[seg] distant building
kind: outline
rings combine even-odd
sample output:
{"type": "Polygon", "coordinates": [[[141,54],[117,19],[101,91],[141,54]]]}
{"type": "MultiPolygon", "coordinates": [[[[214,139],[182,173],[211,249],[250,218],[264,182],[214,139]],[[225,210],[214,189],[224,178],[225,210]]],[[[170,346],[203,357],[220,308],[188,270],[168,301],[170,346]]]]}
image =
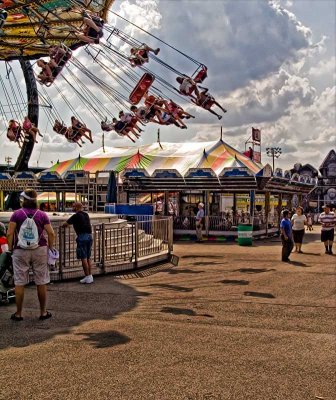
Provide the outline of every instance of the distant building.
{"type": "Polygon", "coordinates": [[[322,206],[321,202],[325,203],[329,203],[336,207],[336,153],[333,148],[328,154],[324,160],[319,168],[320,174],[318,178],[318,182],[317,186],[314,191],[315,196],[317,196],[318,200],[318,207],[322,206]]]}

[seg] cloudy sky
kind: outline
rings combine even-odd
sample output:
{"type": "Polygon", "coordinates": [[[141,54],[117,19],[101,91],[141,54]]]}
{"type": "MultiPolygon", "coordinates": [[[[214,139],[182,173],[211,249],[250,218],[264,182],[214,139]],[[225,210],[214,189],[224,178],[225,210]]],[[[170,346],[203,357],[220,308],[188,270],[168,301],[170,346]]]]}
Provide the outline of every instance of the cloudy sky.
{"type": "MultiPolygon", "coordinates": [[[[319,166],[329,150],[335,147],[336,140],[335,125],[335,41],[336,28],[334,0],[244,0],[116,0],[112,9],[118,14],[149,31],[154,35],[208,66],[209,75],[204,84],[228,111],[220,122],[211,114],[188,103],[184,104],[185,108],[197,117],[188,124],[188,130],[161,126],[161,141],[187,142],[215,140],[219,138],[221,124],[225,141],[242,151],[252,126],[262,129],[262,163],[270,161],[265,154],[265,147],[280,146],[283,152],[276,165],[287,169],[297,162],[308,163],[319,166]]],[[[79,148],[53,133],[47,120],[42,115],[40,128],[46,137],[36,146],[30,165],[50,166],[51,161],[62,160],[78,156],[79,148]]],[[[131,26],[125,25],[120,19],[110,13],[109,23],[121,28],[142,42],[161,48],[160,57],[168,64],[189,75],[194,72],[194,65],[184,56],[131,26]]],[[[101,147],[101,133],[97,124],[88,113],[82,110],[84,121],[95,130],[95,144],[87,144],[80,151],[82,155],[101,147]]],[[[1,138],[3,144],[0,156],[0,164],[8,154],[15,159],[18,153],[17,145],[6,142],[4,133],[1,138]]],[[[147,125],[146,130],[135,146],[156,141],[157,125],[147,125]]],[[[111,133],[105,140],[107,146],[122,146],[132,143],[111,133]]],[[[151,62],[148,66],[173,83],[174,77],[168,70],[160,69],[151,62]]],[[[85,56],[81,52],[78,57],[98,74],[107,76],[85,56]]],[[[53,97],[59,110],[66,115],[63,99],[53,97]]],[[[59,85],[70,100],[72,95],[64,81],[59,85]]],[[[4,121],[0,122],[0,135],[4,128],[4,121]]],[[[72,106],[78,107],[75,99],[72,106]]]]}

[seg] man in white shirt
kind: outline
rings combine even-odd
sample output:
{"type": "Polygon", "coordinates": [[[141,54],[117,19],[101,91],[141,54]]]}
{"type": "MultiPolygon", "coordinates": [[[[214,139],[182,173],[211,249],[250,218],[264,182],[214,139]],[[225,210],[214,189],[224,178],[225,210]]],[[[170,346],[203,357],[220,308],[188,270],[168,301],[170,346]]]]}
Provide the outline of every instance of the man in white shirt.
{"type": "Polygon", "coordinates": [[[204,223],[204,203],[200,202],[198,206],[198,211],[196,217],[196,230],[197,242],[203,242],[202,232],[204,223]]]}
{"type": "Polygon", "coordinates": [[[325,248],[325,254],[328,254],[333,255],[332,248],[333,243],[334,239],[335,217],[335,213],[331,211],[331,206],[329,205],[325,205],[323,206],[324,212],[321,213],[319,217],[319,221],[322,225],[321,232],[321,241],[324,242],[325,248]]]}

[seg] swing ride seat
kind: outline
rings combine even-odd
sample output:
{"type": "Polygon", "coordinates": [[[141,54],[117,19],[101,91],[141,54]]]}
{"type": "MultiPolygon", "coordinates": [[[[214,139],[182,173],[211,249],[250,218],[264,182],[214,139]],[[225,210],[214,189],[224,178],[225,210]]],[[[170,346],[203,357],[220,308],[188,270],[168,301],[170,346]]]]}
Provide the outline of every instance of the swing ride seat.
{"type": "Polygon", "coordinates": [[[153,75],[149,73],[145,73],[141,78],[131,93],[129,97],[130,102],[134,105],[138,104],[142,98],[148,90],[154,81],[155,79],[154,75],[153,75]]]}
{"type": "Polygon", "coordinates": [[[198,83],[202,83],[207,77],[207,67],[203,65],[200,70],[196,75],[194,79],[193,78],[194,82],[198,83]]]}

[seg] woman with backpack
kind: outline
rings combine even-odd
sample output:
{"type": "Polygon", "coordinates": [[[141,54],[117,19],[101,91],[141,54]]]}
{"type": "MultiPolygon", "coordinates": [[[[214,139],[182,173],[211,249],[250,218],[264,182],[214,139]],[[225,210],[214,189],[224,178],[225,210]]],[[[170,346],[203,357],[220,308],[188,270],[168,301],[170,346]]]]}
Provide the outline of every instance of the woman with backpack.
{"type": "Polygon", "coordinates": [[[40,320],[44,320],[48,319],[53,315],[46,309],[47,291],[47,285],[50,281],[48,266],[48,248],[52,248],[55,240],[55,235],[49,219],[46,213],[38,209],[37,202],[37,191],[28,189],[20,194],[21,208],[12,214],[8,228],[7,235],[9,251],[13,252],[12,259],[13,263],[16,303],[17,311],[10,316],[13,321],[23,321],[22,310],[24,295],[24,286],[29,283],[29,269],[32,268],[34,279],[37,289],[38,298],[40,306],[40,320]],[[44,235],[45,230],[47,234],[47,239],[44,235]]]}

